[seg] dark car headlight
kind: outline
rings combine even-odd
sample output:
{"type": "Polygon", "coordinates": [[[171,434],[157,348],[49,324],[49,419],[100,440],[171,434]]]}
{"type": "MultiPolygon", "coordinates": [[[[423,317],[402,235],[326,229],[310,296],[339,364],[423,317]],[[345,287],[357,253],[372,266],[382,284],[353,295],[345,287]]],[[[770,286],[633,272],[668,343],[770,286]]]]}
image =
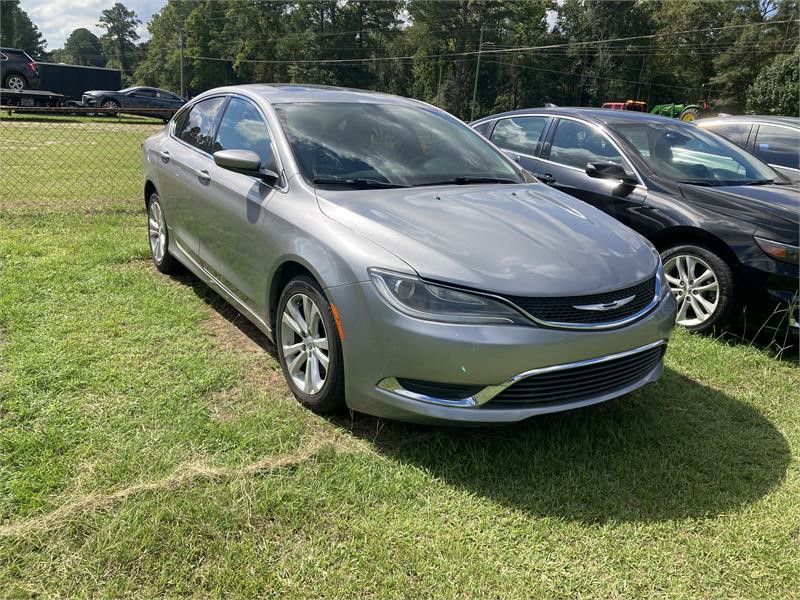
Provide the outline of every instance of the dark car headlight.
{"type": "Polygon", "coordinates": [[[786,243],[770,240],[756,236],[753,237],[760,248],[767,254],[776,260],[797,265],[800,261],[800,247],[786,243]]]}
{"type": "Polygon", "coordinates": [[[420,319],[449,323],[474,324],[519,324],[532,325],[531,321],[506,303],[481,295],[463,291],[454,288],[427,283],[415,276],[370,267],[369,274],[380,295],[385,302],[403,314],[420,319]]]}

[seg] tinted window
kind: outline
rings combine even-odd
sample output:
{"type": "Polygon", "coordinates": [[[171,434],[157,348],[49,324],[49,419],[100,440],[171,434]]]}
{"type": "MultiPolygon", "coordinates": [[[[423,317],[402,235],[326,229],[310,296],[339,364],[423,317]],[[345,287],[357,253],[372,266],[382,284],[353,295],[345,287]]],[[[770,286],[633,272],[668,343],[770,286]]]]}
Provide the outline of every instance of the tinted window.
{"type": "Polygon", "coordinates": [[[624,166],[623,158],[605,135],[593,127],[576,121],[562,119],[558,123],[552,142],[549,159],[555,162],[584,170],[588,162],[613,162],[624,166]]]}
{"type": "Polygon", "coordinates": [[[729,123],[727,124],[716,124],[706,127],[707,130],[722,136],[741,147],[745,148],[753,124],[747,123],[729,123]]]}
{"type": "Polygon", "coordinates": [[[157,97],[164,99],[173,101],[177,101],[180,100],[178,97],[172,94],[167,92],[159,91],[160,92],[156,92],[157,97]]]}
{"type": "Polygon", "coordinates": [[[628,141],[655,172],[664,177],[682,182],[706,185],[736,185],[745,182],[769,181],[775,179],[775,173],[759,160],[727,140],[693,125],[660,122],[622,123],[614,126],[614,130],[628,141]]]}
{"type": "Polygon", "coordinates": [[[213,133],[213,129],[217,114],[223,104],[224,98],[219,97],[201,101],[191,108],[186,118],[181,127],[178,136],[180,139],[202,150],[209,151],[211,144],[211,140],[213,133]]]}
{"type": "Polygon", "coordinates": [[[754,152],[767,163],[793,168],[800,168],[800,132],[790,128],[767,125],[760,125],[758,132],[754,152]]]}
{"type": "Polygon", "coordinates": [[[476,177],[523,181],[523,175],[499,152],[467,126],[445,113],[428,107],[390,104],[344,103],[283,103],[275,106],[303,175],[307,179],[372,180],[386,184],[410,186],[445,182],[457,177],[476,177]]]}
{"type": "Polygon", "coordinates": [[[500,147],[531,155],[536,153],[537,144],[547,121],[547,117],[516,117],[499,120],[491,136],[492,141],[500,147]]]}
{"type": "Polygon", "coordinates": [[[491,129],[492,121],[488,121],[475,126],[474,128],[477,132],[487,138],[487,132],[491,129]]]}
{"type": "Polygon", "coordinates": [[[261,159],[261,166],[270,170],[277,171],[274,151],[268,129],[261,115],[254,105],[247,101],[237,98],[232,98],[229,103],[222,118],[214,144],[213,151],[238,149],[236,150],[250,150],[257,153],[261,159]]]}
{"type": "Polygon", "coordinates": [[[153,98],[157,95],[156,94],[153,90],[138,90],[133,93],[134,97],[147,98],[153,98]]]}

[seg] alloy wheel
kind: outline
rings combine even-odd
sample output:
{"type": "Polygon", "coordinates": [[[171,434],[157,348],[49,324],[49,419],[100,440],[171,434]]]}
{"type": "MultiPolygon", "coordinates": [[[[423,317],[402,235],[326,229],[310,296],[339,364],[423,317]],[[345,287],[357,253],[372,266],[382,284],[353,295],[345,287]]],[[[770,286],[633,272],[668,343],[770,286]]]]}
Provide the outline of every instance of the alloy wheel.
{"type": "Polygon", "coordinates": [[[669,259],[664,266],[665,275],[671,291],[678,302],[678,310],[676,320],[678,324],[687,327],[694,327],[700,325],[709,319],[716,311],[720,298],[720,286],[716,275],[708,263],[696,256],[683,254],[679,254],[669,259]]]}
{"type": "Polygon", "coordinates": [[[101,107],[107,109],[114,109],[118,108],[118,104],[115,101],[110,100],[103,102],[103,103],[101,107]]]}
{"type": "Polygon", "coordinates": [[[162,209],[158,201],[152,201],[150,204],[148,218],[148,230],[150,246],[152,255],[156,263],[161,263],[164,257],[166,250],[166,228],[162,209]]]}
{"type": "Polygon", "coordinates": [[[289,375],[299,390],[308,395],[315,395],[321,391],[328,376],[329,356],[329,343],[328,336],[320,310],[312,298],[303,293],[295,293],[286,303],[281,316],[281,348],[289,375]]]}
{"type": "Polygon", "coordinates": [[[21,77],[16,75],[12,75],[7,78],[6,82],[9,89],[20,90],[24,89],[25,85],[25,81],[21,77]]]}

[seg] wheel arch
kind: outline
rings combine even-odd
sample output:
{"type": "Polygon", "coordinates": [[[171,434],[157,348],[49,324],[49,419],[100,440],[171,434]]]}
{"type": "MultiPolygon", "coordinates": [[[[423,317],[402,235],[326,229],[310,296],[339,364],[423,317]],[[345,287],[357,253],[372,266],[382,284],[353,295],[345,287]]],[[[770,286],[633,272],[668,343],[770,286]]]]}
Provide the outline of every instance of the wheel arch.
{"type": "Polygon", "coordinates": [[[320,278],[309,265],[297,258],[293,257],[285,260],[275,269],[269,282],[267,309],[268,324],[273,331],[275,331],[276,323],[276,316],[279,299],[282,292],[290,280],[300,275],[306,275],[312,278],[323,288],[323,285],[320,278]]]}
{"type": "Polygon", "coordinates": [[[713,234],[699,228],[682,226],[661,230],[650,238],[660,253],[675,245],[690,244],[696,244],[707,248],[715,253],[729,265],[734,271],[741,264],[735,254],[723,240],[713,234]]]}
{"type": "Polygon", "coordinates": [[[148,178],[145,183],[144,190],[144,206],[146,211],[149,207],[149,201],[150,197],[153,193],[157,193],[158,191],[154,183],[148,178]]]}

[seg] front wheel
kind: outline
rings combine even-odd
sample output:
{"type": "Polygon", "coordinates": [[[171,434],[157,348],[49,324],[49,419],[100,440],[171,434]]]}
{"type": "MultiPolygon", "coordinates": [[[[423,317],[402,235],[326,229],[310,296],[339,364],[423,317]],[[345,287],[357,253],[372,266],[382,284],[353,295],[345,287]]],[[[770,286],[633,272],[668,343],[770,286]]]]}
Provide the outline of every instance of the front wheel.
{"type": "Polygon", "coordinates": [[[662,255],[666,279],[671,291],[678,303],[676,323],[696,332],[704,332],[727,324],[735,308],[735,285],[733,273],[729,265],[721,258],[707,248],[693,245],[680,245],[667,249],[662,255]]]}
{"type": "Polygon", "coordinates": [[[298,276],[290,281],[283,291],[279,300],[275,327],[278,356],[285,377],[293,394],[301,404],[318,413],[331,413],[344,408],[344,378],[341,342],[331,306],[316,281],[308,276],[298,276]]]}
{"type": "Polygon", "coordinates": [[[106,100],[101,103],[101,108],[106,109],[113,112],[104,113],[112,116],[116,115],[118,110],[120,107],[119,103],[113,100],[106,100]]]}
{"type": "Polygon", "coordinates": [[[180,271],[180,264],[169,252],[169,236],[164,211],[157,193],[152,193],[148,203],[148,236],[152,259],[156,268],[161,272],[167,274],[175,273],[180,271]]]}

